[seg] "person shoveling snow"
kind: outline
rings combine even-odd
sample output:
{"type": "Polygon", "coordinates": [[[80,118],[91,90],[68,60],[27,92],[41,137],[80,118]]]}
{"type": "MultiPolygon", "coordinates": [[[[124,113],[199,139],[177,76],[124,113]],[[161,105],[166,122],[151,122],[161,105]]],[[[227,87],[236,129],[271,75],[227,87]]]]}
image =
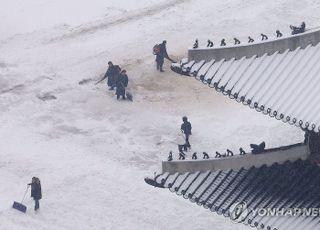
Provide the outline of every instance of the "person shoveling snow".
{"type": "Polygon", "coordinates": [[[166,47],[166,40],[165,40],[160,44],[158,44],[153,47],[153,54],[156,55],[156,67],[160,72],[164,72],[163,68],[164,60],[165,58],[170,61],[174,63],[176,62],[170,58],[167,52],[166,47]]]}
{"type": "Polygon", "coordinates": [[[37,211],[40,207],[39,201],[42,197],[41,184],[39,178],[35,177],[33,177],[32,180],[32,182],[27,185],[30,185],[31,187],[31,196],[34,200],[35,201],[35,205],[34,210],[37,211]]]}
{"type": "Polygon", "coordinates": [[[97,82],[94,84],[97,84],[103,81],[108,78],[107,85],[110,87],[109,90],[114,90],[114,89],[116,85],[116,81],[119,75],[121,70],[119,66],[118,65],[114,65],[110,60],[108,63],[108,68],[103,78],[101,79],[97,82]]]}
{"type": "Polygon", "coordinates": [[[16,202],[15,200],[12,207],[15,209],[25,213],[27,209],[27,208],[23,203],[30,186],[31,186],[31,196],[35,201],[35,205],[34,210],[36,211],[40,208],[39,201],[42,198],[41,185],[39,178],[35,177],[33,177],[32,180],[32,182],[27,185],[27,188],[25,192],[21,202],[16,202]]]}

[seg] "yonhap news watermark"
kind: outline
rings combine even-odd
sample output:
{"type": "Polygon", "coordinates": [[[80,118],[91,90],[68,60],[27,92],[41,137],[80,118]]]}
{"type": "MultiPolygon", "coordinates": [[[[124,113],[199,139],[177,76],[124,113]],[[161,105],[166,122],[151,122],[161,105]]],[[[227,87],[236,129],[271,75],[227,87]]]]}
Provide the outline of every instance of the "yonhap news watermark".
{"type": "Polygon", "coordinates": [[[319,217],[320,215],[320,208],[318,207],[304,208],[297,207],[283,208],[260,208],[262,207],[256,208],[249,208],[246,202],[237,202],[232,205],[229,209],[229,215],[232,220],[236,222],[240,222],[244,220],[248,217],[248,215],[265,217],[263,216],[278,216],[276,217],[283,216],[290,217],[294,216],[299,217],[297,216],[310,217],[319,217]]]}

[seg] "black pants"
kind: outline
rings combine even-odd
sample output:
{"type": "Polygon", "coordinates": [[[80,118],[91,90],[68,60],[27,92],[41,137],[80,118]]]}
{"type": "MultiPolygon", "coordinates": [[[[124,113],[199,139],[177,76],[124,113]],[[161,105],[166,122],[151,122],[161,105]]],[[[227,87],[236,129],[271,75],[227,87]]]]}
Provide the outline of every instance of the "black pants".
{"type": "Polygon", "coordinates": [[[185,145],[178,145],[178,150],[179,152],[183,152],[183,149],[185,145]]]}
{"type": "Polygon", "coordinates": [[[126,88],[124,87],[118,86],[116,90],[117,99],[121,98],[120,97],[121,95],[123,99],[127,99],[125,98],[125,94],[126,88]]]}
{"type": "Polygon", "coordinates": [[[191,148],[190,141],[189,143],[189,138],[190,134],[185,134],[185,140],[186,144],[184,146],[184,151],[187,151],[187,148],[191,148]]]}
{"type": "Polygon", "coordinates": [[[35,205],[34,210],[38,210],[40,207],[39,200],[37,199],[35,199],[35,205]]]}
{"type": "Polygon", "coordinates": [[[163,71],[163,66],[164,62],[156,62],[157,68],[157,70],[163,71]]]}
{"type": "Polygon", "coordinates": [[[122,96],[122,99],[126,99],[125,96],[125,94],[117,94],[117,99],[120,99],[120,96],[122,96]]]}

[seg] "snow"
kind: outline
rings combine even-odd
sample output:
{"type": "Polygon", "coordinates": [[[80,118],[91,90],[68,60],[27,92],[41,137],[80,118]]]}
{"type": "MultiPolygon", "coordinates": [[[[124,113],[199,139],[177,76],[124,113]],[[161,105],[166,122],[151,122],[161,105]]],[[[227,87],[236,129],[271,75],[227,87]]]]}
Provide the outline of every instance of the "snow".
{"type": "Polygon", "coordinates": [[[197,37],[200,43],[206,41],[210,36],[215,43],[225,37],[230,40],[235,36],[241,39],[260,34],[262,27],[265,34],[274,33],[275,29],[288,33],[288,24],[299,24],[303,19],[309,26],[317,26],[320,3],[314,0],[303,1],[285,0],[276,1],[228,0],[224,1],[156,0],[131,1],[127,0],[58,1],[40,0],[27,1],[17,0],[3,0],[0,12],[0,125],[0,178],[2,182],[0,189],[0,229],[68,230],[73,229],[207,229],[212,226],[219,230],[232,230],[249,229],[245,226],[236,225],[227,219],[216,215],[181,198],[166,190],[156,189],[144,183],[144,176],[152,176],[154,171],[160,171],[160,161],[166,159],[169,151],[173,149],[176,159],[177,147],[173,143],[181,123],[181,117],[187,114],[193,126],[192,146],[193,150],[211,153],[225,151],[227,147],[235,152],[241,145],[247,150],[250,143],[266,141],[267,147],[293,143],[301,140],[302,132],[296,128],[257,113],[219,94],[191,78],[179,76],[169,71],[169,62],[165,66],[166,73],[160,73],[155,70],[152,47],[166,38],[168,52],[176,60],[186,56],[186,50],[197,37]],[[108,91],[105,84],[93,85],[104,73],[108,59],[128,70],[129,88],[134,96],[134,102],[116,101],[113,92],[108,91]],[[33,175],[42,180],[43,198],[40,203],[41,208],[38,213],[33,213],[33,201],[28,197],[25,202],[29,209],[26,215],[11,209],[13,201],[19,201],[33,175]]]}

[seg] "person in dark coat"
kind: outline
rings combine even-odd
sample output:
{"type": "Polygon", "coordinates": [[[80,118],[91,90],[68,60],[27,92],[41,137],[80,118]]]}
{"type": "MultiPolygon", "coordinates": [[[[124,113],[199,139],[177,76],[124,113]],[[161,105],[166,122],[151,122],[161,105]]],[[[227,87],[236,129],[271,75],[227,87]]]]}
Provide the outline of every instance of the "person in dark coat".
{"type": "Polygon", "coordinates": [[[108,78],[108,79],[107,83],[110,88],[108,89],[113,91],[116,84],[116,80],[118,75],[119,75],[120,71],[120,67],[117,65],[113,65],[113,64],[110,60],[108,63],[108,67],[107,71],[104,76],[99,82],[103,81],[104,79],[108,78]]]}
{"type": "Polygon", "coordinates": [[[159,72],[164,72],[163,69],[164,60],[165,58],[171,61],[173,60],[171,59],[170,58],[167,53],[166,46],[166,42],[165,40],[159,45],[160,47],[160,51],[157,55],[156,53],[156,58],[157,70],[161,71],[159,72]]]}
{"type": "Polygon", "coordinates": [[[116,91],[117,99],[119,99],[121,95],[122,97],[122,99],[126,100],[125,95],[125,90],[128,84],[128,77],[126,73],[126,70],[122,70],[120,74],[116,80],[116,91]]]}
{"type": "Polygon", "coordinates": [[[191,144],[190,146],[189,139],[190,135],[192,135],[191,131],[192,127],[190,122],[189,122],[187,117],[185,116],[182,118],[183,122],[181,125],[181,129],[183,132],[185,136],[185,140],[186,142],[185,147],[185,151],[187,151],[187,148],[191,149],[191,144]]]}
{"type": "Polygon", "coordinates": [[[30,185],[31,187],[31,196],[35,201],[35,205],[34,209],[35,211],[39,209],[40,208],[39,201],[42,197],[41,184],[39,178],[35,177],[33,177],[32,180],[32,182],[27,185],[30,185]]]}

